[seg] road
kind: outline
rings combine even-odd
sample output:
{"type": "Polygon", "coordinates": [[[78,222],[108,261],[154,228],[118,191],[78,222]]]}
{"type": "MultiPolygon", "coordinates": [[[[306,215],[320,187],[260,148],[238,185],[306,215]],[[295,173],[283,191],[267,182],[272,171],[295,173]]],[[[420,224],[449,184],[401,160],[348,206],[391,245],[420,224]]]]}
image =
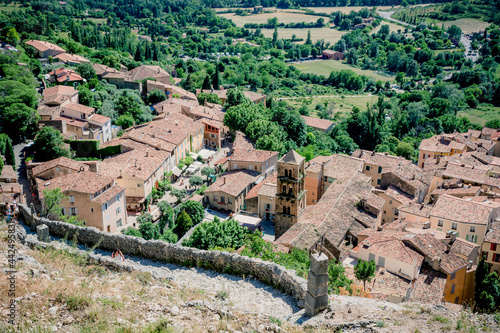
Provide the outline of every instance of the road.
{"type": "Polygon", "coordinates": [[[287,97],[277,98],[277,100],[291,100],[295,99],[316,98],[341,98],[342,96],[347,98],[356,98],[371,97],[375,95],[369,94],[367,95],[328,95],[308,96],[301,96],[287,97]]]}
{"type": "Polygon", "coordinates": [[[386,19],[404,26],[408,26],[414,28],[417,26],[409,24],[408,23],[391,18],[391,15],[395,13],[395,11],[388,12],[378,11],[377,10],[377,14],[378,14],[385,19],[386,19]]]}
{"type": "Polygon", "coordinates": [[[479,54],[478,51],[473,50],[471,46],[471,41],[468,39],[466,37],[464,33],[463,32],[460,38],[460,43],[464,46],[465,50],[464,52],[465,54],[466,59],[469,60],[469,59],[476,63],[479,58],[479,54]],[[469,54],[469,51],[471,51],[473,52],[469,54]]]}
{"type": "Polygon", "coordinates": [[[18,180],[19,184],[23,187],[23,193],[24,193],[27,205],[31,205],[32,201],[30,186],[30,182],[26,179],[26,170],[24,162],[24,151],[27,146],[31,144],[31,142],[26,143],[20,143],[13,146],[15,157],[16,167],[17,165],[18,180]]]}

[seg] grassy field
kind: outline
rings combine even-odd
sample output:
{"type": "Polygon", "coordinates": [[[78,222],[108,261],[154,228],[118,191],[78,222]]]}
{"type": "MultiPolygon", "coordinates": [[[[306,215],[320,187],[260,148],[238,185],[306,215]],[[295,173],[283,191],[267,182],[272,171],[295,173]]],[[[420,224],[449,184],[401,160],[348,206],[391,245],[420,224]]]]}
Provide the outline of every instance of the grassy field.
{"type": "Polygon", "coordinates": [[[24,11],[26,10],[26,7],[23,7],[18,3],[11,2],[13,3],[5,4],[0,4],[0,11],[4,11],[8,13],[19,10],[24,11]]]}
{"type": "Polygon", "coordinates": [[[350,66],[340,61],[332,60],[316,60],[312,61],[308,61],[300,63],[293,63],[294,66],[305,72],[328,76],[333,70],[338,71],[344,69],[348,69],[352,70],[358,74],[367,76],[372,77],[376,80],[380,80],[383,82],[394,80],[394,76],[387,76],[379,74],[375,71],[369,70],[364,70],[350,66]]]}
{"type": "MultiPolygon", "coordinates": [[[[319,39],[323,39],[327,42],[334,44],[340,40],[341,36],[348,32],[344,31],[340,31],[326,27],[322,28],[302,29],[292,29],[278,28],[278,34],[279,38],[290,39],[294,34],[297,38],[301,38],[304,40],[297,44],[303,44],[307,38],[308,31],[311,30],[311,37],[313,42],[319,39]]],[[[262,29],[261,31],[265,37],[272,38],[274,31],[273,29],[262,29]]]]}
{"type": "Polygon", "coordinates": [[[103,25],[107,24],[107,18],[94,18],[90,17],[86,19],[90,21],[91,21],[97,24],[103,24],[103,25]]]}
{"type": "Polygon", "coordinates": [[[469,34],[467,33],[477,32],[481,30],[485,30],[490,24],[490,23],[475,19],[457,19],[459,20],[449,21],[443,22],[443,23],[446,28],[452,25],[455,25],[462,29],[463,32],[469,34]]]}
{"type": "Polygon", "coordinates": [[[334,97],[329,97],[301,98],[288,100],[284,100],[290,105],[298,108],[305,104],[309,109],[310,113],[309,115],[313,117],[318,117],[318,113],[315,108],[317,104],[321,103],[322,104],[327,103],[327,110],[329,110],[332,118],[336,121],[345,120],[349,115],[354,107],[357,107],[361,110],[365,110],[368,103],[373,105],[377,102],[378,96],[360,95],[354,95],[356,96],[334,97]]]}
{"type": "MultiPolygon", "coordinates": [[[[239,16],[234,13],[218,14],[219,16],[224,17],[231,20],[238,26],[242,27],[244,24],[249,23],[261,24],[266,23],[269,19],[277,17],[279,23],[286,23],[311,22],[316,22],[320,17],[318,16],[308,15],[301,13],[289,12],[281,11],[277,11],[273,13],[264,13],[252,15],[244,16],[239,16]]],[[[325,23],[329,21],[329,18],[323,17],[325,23]]]]}
{"type": "Polygon", "coordinates": [[[370,33],[371,34],[377,33],[381,28],[382,25],[389,25],[389,28],[392,33],[392,31],[396,32],[399,30],[401,30],[404,34],[405,27],[395,23],[383,21],[381,24],[374,28],[370,33]]]}
{"type": "MultiPolygon", "coordinates": [[[[325,13],[329,14],[333,12],[341,11],[342,13],[347,14],[351,12],[352,11],[359,11],[363,8],[372,8],[369,6],[350,6],[346,7],[304,7],[304,9],[307,9],[312,10],[317,13],[325,13]]],[[[379,6],[376,8],[382,10],[386,9],[390,9],[393,7],[389,6],[379,6]]]]}
{"type": "Polygon", "coordinates": [[[487,121],[491,120],[500,119],[500,107],[488,106],[482,106],[480,105],[478,109],[470,109],[458,112],[458,117],[467,117],[473,123],[483,126],[487,121]]]}

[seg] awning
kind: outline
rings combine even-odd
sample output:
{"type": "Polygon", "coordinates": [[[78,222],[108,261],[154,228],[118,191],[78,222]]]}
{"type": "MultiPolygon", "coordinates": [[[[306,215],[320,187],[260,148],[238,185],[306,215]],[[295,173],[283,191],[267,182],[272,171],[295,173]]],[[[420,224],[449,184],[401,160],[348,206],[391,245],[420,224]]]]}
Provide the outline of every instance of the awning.
{"type": "Polygon", "coordinates": [[[178,177],[179,176],[181,175],[182,171],[183,170],[180,170],[176,165],[172,171],[173,174],[178,177]]]}

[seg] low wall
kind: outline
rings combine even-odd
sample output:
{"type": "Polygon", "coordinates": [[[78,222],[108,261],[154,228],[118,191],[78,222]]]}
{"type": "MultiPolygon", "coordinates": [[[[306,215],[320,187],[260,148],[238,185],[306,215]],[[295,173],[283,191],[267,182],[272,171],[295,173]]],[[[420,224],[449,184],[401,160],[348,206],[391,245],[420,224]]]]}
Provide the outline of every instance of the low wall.
{"type": "Polygon", "coordinates": [[[144,257],[177,264],[201,267],[227,273],[238,275],[252,276],[265,283],[281,290],[299,300],[305,299],[307,280],[297,276],[295,270],[291,270],[277,264],[259,259],[226,252],[201,250],[157,240],[148,241],[138,237],[115,234],[101,231],[93,227],[82,227],[59,221],[54,221],[32,215],[29,207],[25,205],[19,205],[20,214],[26,223],[35,231],[37,225],[44,224],[48,226],[51,235],[77,241],[90,247],[95,246],[101,249],[110,250],[119,249],[125,254],[144,257]]]}

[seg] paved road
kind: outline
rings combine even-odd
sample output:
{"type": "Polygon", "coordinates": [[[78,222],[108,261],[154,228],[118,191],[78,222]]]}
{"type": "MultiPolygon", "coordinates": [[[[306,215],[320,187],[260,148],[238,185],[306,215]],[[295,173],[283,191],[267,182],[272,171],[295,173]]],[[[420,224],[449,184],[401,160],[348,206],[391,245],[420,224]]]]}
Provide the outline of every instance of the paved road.
{"type": "Polygon", "coordinates": [[[467,60],[471,60],[476,63],[479,58],[479,54],[478,51],[473,50],[471,46],[471,41],[464,36],[466,35],[462,33],[460,40],[460,43],[464,46],[465,50],[465,56],[467,60]],[[469,55],[469,51],[472,51],[471,55],[470,53],[469,55]]]}
{"type": "Polygon", "coordinates": [[[353,98],[371,97],[375,95],[369,94],[367,95],[328,95],[308,96],[300,96],[288,97],[276,98],[279,100],[289,100],[307,98],[341,98],[342,96],[351,98],[355,97],[353,98]]]}
{"type": "Polygon", "coordinates": [[[13,146],[18,176],[18,182],[22,185],[26,200],[27,204],[30,205],[32,201],[30,186],[30,182],[26,179],[26,170],[24,162],[24,151],[26,147],[32,143],[30,142],[26,143],[21,143],[13,146]]]}
{"type": "Polygon", "coordinates": [[[391,15],[395,13],[395,11],[387,12],[381,11],[377,11],[377,14],[386,19],[394,22],[404,26],[408,26],[414,28],[417,26],[409,24],[408,23],[391,18],[391,15]]]}

